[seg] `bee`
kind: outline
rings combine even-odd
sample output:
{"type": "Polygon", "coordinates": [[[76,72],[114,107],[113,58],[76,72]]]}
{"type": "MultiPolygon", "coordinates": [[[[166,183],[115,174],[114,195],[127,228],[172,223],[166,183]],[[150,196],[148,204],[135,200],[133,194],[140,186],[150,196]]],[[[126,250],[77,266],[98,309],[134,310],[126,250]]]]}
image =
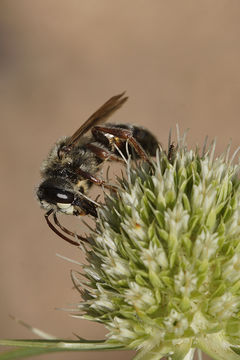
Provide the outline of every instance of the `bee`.
{"type": "Polygon", "coordinates": [[[50,152],[46,160],[43,162],[41,170],[42,181],[38,187],[37,192],[37,197],[42,208],[46,210],[45,217],[47,223],[52,230],[61,237],[68,242],[75,245],[79,245],[79,242],[73,240],[64,234],[69,235],[81,241],[88,241],[84,237],[77,235],[64,227],[59,221],[57,217],[57,213],[63,213],[69,215],[79,216],[88,214],[96,218],[99,204],[87,196],[89,188],[94,184],[105,188],[114,189],[96,175],[103,162],[107,160],[114,161],[123,162],[123,156],[127,157],[129,153],[150,163],[149,156],[155,156],[158,146],[158,142],[154,136],[146,129],[142,127],[129,124],[121,124],[105,123],[107,119],[129,99],[122,93],[111,98],[89,117],[72,136],[59,139],[50,152]],[[50,220],[51,213],[53,215],[54,225],[50,220]],[[90,131],[92,132],[89,136],[85,135],[90,131]]]}

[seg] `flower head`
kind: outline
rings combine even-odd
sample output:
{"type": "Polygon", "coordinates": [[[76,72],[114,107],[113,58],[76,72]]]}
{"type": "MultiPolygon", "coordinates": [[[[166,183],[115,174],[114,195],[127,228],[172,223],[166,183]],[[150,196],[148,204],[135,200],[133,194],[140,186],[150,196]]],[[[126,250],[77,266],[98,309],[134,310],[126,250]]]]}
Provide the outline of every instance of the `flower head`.
{"type": "Polygon", "coordinates": [[[84,267],[86,281],[83,290],[83,300],[78,306],[79,316],[103,323],[109,331],[108,336],[109,341],[123,344],[127,347],[140,350],[142,356],[147,353],[160,354],[152,358],[159,359],[166,354],[172,354],[173,358],[177,351],[185,355],[193,348],[198,347],[206,350],[211,348],[210,343],[215,341],[216,347],[225,344],[230,352],[236,355],[230,348],[231,344],[239,344],[240,326],[240,181],[238,177],[239,165],[234,165],[232,160],[228,160],[228,151],[219,157],[214,158],[214,144],[204,155],[199,155],[198,151],[188,150],[181,139],[171,160],[163,151],[159,151],[152,167],[145,163],[137,166],[129,159],[126,178],[121,179],[119,193],[106,196],[106,202],[99,212],[96,230],[91,236],[91,249],[86,251],[89,264],[84,267]]]}

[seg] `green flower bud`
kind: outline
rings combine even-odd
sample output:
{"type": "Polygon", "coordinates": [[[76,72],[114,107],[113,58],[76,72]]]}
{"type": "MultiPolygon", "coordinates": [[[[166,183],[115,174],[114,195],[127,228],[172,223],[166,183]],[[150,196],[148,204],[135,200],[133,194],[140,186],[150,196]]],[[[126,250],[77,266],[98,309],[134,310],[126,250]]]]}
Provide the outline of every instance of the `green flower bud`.
{"type": "Polygon", "coordinates": [[[240,182],[238,177],[239,165],[233,165],[233,159],[228,160],[228,152],[214,159],[214,143],[205,154],[200,156],[198,151],[188,150],[181,138],[171,160],[164,152],[160,150],[151,166],[145,163],[136,164],[129,159],[126,177],[119,181],[120,189],[116,194],[106,195],[105,205],[100,209],[95,232],[91,234],[91,249],[86,249],[89,265],[84,266],[85,278],[83,293],[83,300],[78,306],[79,316],[104,324],[109,331],[108,341],[122,344],[128,348],[139,350],[139,356],[148,359],[159,359],[163,356],[170,356],[174,359],[192,359],[194,348],[200,348],[217,359],[235,359],[239,357],[230,346],[240,346],[240,182]]]}

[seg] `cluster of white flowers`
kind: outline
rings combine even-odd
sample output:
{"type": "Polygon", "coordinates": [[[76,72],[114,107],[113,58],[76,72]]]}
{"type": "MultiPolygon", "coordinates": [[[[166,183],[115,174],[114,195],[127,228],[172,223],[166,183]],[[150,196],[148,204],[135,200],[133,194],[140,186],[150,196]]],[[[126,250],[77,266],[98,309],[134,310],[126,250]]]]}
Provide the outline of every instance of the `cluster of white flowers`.
{"type": "Polygon", "coordinates": [[[183,144],[175,150],[174,157],[170,161],[163,151],[158,153],[151,166],[145,163],[137,166],[129,160],[126,178],[119,181],[121,188],[117,194],[107,195],[105,204],[99,212],[96,231],[91,236],[91,250],[87,249],[88,265],[84,267],[85,281],[84,300],[78,304],[79,316],[103,323],[109,330],[108,339],[123,344],[129,348],[140,349],[143,353],[158,349],[160,355],[173,354],[177,344],[184,344],[186,353],[206,336],[210,334],[222,334],[230,344],[236,344],[240,330],[240,181],[238,176],[239,166],[228,160],[228,153],[214,159],[214,146],[207,152],[200,156],[197,151],[188,151],[183,144]]]}

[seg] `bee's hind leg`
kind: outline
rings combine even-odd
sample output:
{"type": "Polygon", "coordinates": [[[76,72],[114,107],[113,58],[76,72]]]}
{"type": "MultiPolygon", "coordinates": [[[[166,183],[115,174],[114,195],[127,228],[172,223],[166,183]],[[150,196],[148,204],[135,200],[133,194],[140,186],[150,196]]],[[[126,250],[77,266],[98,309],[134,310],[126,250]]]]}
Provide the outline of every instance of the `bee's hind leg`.
{"type": "Polygon", "coordinates": [[[129,141],[130,144],[134,149],[140,158],[146,161],[151,164],[149,157],[142,147],[133,135],[133,131],[130,129],[119,128],[115,127],[100,126],[96,126],[92,128],[92,133],[95,138],[97,138],[99,134],[106,135],[112,135],[113,137],[112,141],[116,143],[117,144],[119,140],[129,141]]]}
{"type": "Polygon", "coordinates": [[[123,159],[119,156],[106,149],[90,143],[85,146],[90,150],[90,151],[96,155],[96,157],[103,161],[107,160],[111,161],[122,162],[120,163],[125,163],[123,159]]]}

